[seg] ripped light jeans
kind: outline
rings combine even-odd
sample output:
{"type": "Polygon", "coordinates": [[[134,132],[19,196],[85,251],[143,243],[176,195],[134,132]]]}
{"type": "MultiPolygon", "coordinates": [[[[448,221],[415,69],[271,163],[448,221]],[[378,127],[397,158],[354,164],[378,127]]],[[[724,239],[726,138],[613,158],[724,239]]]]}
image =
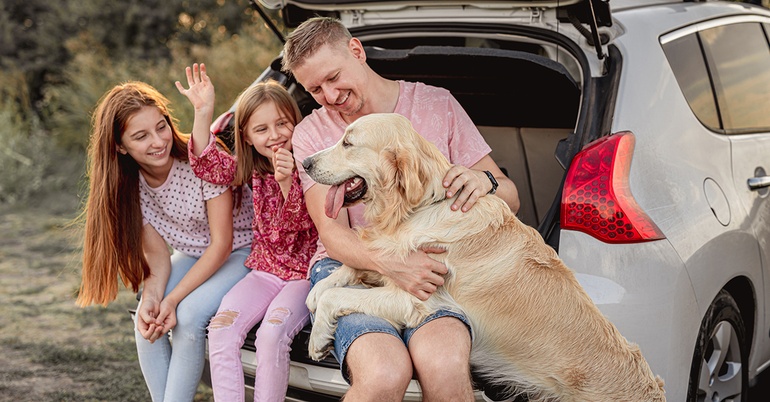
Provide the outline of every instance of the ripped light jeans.
{"type": "MultiPolygon", "coordinates": [[[[249,269],[243,265],[250,251],[248,247],[233,251],[226,262],[208,279],[185,297],[176,308],[177,324],[171,331],[173,347],[168,335],[163,336],[150,344],[135,328],[135,335],[140,366],[153,402],[188,402],[193,400],[201,377],[205,362],[205,331],[211,317],[215,314],[223,296],[248,273],[249,269]]],[[[199,259],[175,250],[171,257],[171,271],[165,291],[166,296],[177,285],[199,259]]]]}
{"type": "Polygon", "coordinates": [[[254,401],[284,401],[288,384],[291,343],[294,337],[309,321],[309,312],[305,304],[310,287],[309,280],[285,281],[269,273],[253,270],[230,290],[222,300],[219,310],[209,325],[209,356],[214,397],[216,401],[231,402],[244,402],[244,381],[240,350],[250,329],[262,320],[256,335],[256,365],[254,401]]]}

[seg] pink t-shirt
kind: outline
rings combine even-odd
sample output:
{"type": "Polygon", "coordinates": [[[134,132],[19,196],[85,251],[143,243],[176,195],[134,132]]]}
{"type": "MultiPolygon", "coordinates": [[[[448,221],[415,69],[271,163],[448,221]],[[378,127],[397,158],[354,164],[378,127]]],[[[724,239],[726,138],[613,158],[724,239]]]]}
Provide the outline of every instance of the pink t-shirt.
{"type": "MultiPolygon", "coordinates": [[[[419,83],[399,81],[400,89],[399,96],[394,112],[402,115],[408,118],[417,132],[432,143],[454,164],[469,167],[474,165],[492,151],[468,115],[448,90],[419,83]]],[[[316,184],[305,172],[301,164],[305,158],[319,151],[332,146],[338,142],[348,125],[337,112],[321,107],[302,120],[295,128],[292,141],[293,149],[304,191],[316,184]]],[[[366,224],[363,215],[364,205],[360,204],[347,209],[351,227],[355,228],[366,224]]],[[[309,265],[328,255],[319,238],[318,250],[309,265]]]]}
{"type": "MultiPolygon", "coordinates": [[[[253,235],[252,250],[244,265],[250,268],[270,273],[284,280],[306,279],[308,270],[308,262],[316,251],[318,236],[317,231],[307,211],[298,173],[294,171],[290,190],[285,200],[273,173],[260,176],[255,170],[252,175],[254,219],[252,223],[253,235]]],[[[190,162],[195,175],[211,183],[228,184],[233,181],[237,167],[236,158],[216,146],[215,137],[211,135],[208,143],[199,157],[192,152],[194,144],[192,138],[188,146],[190,162]]]]}
{"type": "MultiPolygon", "coordinates": [[[[208,219],[206,202],[224,193],[230,187],[208,183],[195,176],[189,163],[175,159],[165,182],[156,188],[150,187],[140,173],[140,198],[143,224],[150,224],[173,249],[194,257],[200,257],[210,244],[211,236],[208,219]]],[[[250,223],[254,211],[249,203],[243,203],[239,209],[233,209],[233,250],[249,246],[251,242],[250,223]]]]}

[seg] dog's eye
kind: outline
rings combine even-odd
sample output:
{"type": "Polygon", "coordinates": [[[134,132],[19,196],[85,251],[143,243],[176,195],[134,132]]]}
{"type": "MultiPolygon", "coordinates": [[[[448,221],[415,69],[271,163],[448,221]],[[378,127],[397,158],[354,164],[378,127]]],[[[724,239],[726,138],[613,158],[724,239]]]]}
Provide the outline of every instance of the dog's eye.
{"type": "Polygon", "coordinates": [[[342,141],[342,146],[345,148],[352,146],[352,144],[346,139],[342,141]]]}

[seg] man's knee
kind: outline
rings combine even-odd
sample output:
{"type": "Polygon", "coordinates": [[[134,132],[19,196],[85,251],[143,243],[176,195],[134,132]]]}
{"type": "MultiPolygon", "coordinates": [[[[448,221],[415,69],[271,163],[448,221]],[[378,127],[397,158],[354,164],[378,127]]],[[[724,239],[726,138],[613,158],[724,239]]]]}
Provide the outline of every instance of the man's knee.
{"type": "Polygon", "coordinates": [[[348,373],[351,386],[368,389],[375,394],[388,394],[394,392],[404,393],[410,382],[412,377],[412,370],[407,363],[402,365],[394,365],[372,366],[361,367],[355,370],[349,368],[348,373]]]}
{"type": "Polygon", "coordinates": [[[345,359],[352,387],[364,387],[381,392],[389,393],[393,391],[404,393],[413,375],[411,359],[401,340],[389,334],[371,333],[362,336],[352,342],[345,359]]]}
{"type": "Polygon", "coordinates": [[[473,388],[470,369],[469,352],[460,348],[456,349],[446,349],[439,353],[421,349],[413,350],[413,360],[416,376],[420,383],[423,393],[423,401],[473,401],[473,388]]]}
{"type": "Polygon", "coordinates": [[[446,364],[468,362],[471,345],[471,337],[468,327],[460,319],[453,317],[441,317],[426,323],[413,334],[409,342],[409,352],[415,363],[424,362],[424,363],[439,362],[438,364],[446,364]]]}
{"type": "Polygon", "coordinates": [[[469,361],[471,341],[468,329],[461,320],[451,317],[445,317],[431,321],[419,329],[412,337],[409,344],[409,351],[417,376],[422,382],[427,381],[450,386],[458,382],[470,381],[470,365],[469,361]]]}

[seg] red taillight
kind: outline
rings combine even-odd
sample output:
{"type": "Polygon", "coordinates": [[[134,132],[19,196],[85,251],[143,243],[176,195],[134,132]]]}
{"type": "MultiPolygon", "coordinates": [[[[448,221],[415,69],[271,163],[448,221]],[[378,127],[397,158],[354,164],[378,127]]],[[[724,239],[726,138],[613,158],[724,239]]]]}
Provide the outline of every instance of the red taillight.
{"type": "Polygon", "coordinates": [[[586,146],[574,159],[567,174],[563,191],[561,210],[561,229],[581,231],[607,243],[628,243],[664,239],[663,235],[657,227],[638,205],[631,194],[628,182],[628,176],[635,140],[634,135],[630,132],[621,132],[600,139],[586,146]]]}

